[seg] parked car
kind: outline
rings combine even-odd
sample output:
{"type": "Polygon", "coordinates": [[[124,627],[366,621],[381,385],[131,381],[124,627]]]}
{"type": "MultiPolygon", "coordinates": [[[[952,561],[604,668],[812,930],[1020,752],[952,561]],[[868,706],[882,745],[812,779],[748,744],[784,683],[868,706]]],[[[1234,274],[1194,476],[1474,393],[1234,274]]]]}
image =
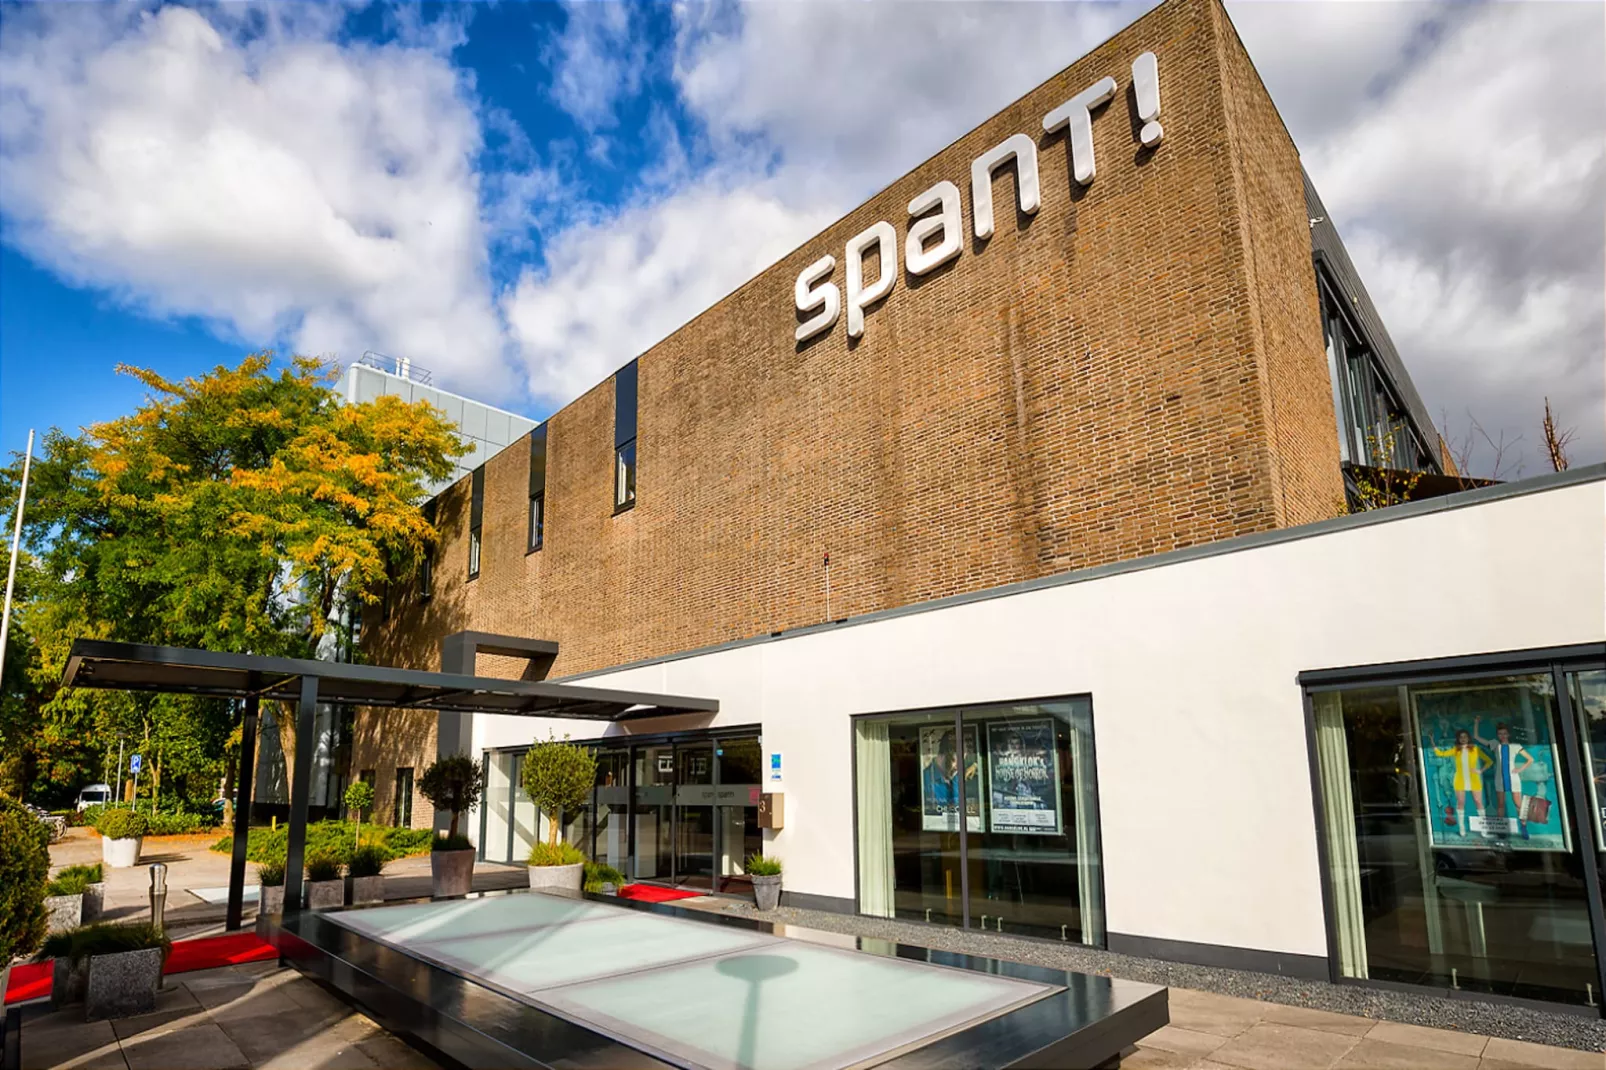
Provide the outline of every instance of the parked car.
{"type": "Polygon", "coordinates": [[[102,783],[87,786],[80,791],[76,804],[76,810],[82,812],[90,806],[108,803],[111,799],[113,790],[110,785],[102,783]]]}

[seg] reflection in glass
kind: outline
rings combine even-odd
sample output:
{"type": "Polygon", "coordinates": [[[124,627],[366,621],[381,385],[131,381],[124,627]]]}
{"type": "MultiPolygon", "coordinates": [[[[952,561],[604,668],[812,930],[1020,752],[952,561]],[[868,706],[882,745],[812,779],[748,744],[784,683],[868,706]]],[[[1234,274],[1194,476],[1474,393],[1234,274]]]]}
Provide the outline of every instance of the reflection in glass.
{"type": "Polygon", "coordinates": [[[484,856],[488,861],[511,862],[516,860],[508,856],[511,830],[512,781],[518,756],[509,752],[494,752],[488,764],[484,806],[485,819],[483,841],[484,856]]]}
{"type": "Polygon", "coordinates": [[[595,800],[594,840],[589,846],[590,856],[596,861],[609,865],[628,875],[630,871],[629,846],[629,751],[620,750],[602,750],[597,753],[597,774],[595,800]]]}
{"type": "Polygon", "coordinates": [[[1606,855],[1606,669],[1568,673],[1568,681],[1571,703],[1578,721],[1581,745],[1587,766],[1585,776],[1597,849],[1606,855]]]}
{"type": "Polygon", "coordinates": [[[635,778],[635,797],[631,808],[635,827],[636,863],[635,879],[669,881],[673,871],[673,846],[670,838],[674,785],[674,750],[671,745],[638,746],[634,750],[635,778]]]}
{"type": "Polygon", "coordinates": [[[1566,757],[1552,676],[1537,674],[1415,686],[1368,687],[1312,694],[1329,880],[1342,975],[1582,1004],[1590,1003],[1596,968],[1584,883],[1583,852],[1570,835],[1566,757]]]}

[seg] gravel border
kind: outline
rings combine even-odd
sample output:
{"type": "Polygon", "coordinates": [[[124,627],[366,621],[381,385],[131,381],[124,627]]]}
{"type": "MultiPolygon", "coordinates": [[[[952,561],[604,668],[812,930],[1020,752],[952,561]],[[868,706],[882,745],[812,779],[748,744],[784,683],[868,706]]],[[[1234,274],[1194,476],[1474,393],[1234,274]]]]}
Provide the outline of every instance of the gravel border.
{"type": "Polygon", "coordinates": [[[760,914],[750,901],[721,897],[683,900],[676,905],[848,934],[1038,965],[1389,1021],[1590,1051],[1606,1051],[1606,1021],[1503,1003],[1456,999],[1302,979],[1279,975],[1176,963],[1125,955],[1091,947],[959,929],[947,926],[786,907],[760,914]]]}

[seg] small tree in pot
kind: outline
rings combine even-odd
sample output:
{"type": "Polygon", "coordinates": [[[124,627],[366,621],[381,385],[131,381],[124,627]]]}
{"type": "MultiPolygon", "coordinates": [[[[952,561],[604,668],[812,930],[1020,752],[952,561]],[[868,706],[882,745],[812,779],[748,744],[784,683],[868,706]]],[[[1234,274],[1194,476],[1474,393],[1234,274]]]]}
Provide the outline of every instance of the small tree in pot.
{"type": "Polygon", "coordinates": [[[482,787],[482,773],[479,765],[466,755],[459,754],[440,759],[427,767],[419,781],[419,790],[437,811],[444,810],[451,813],[448,836],[435,838],[431,856],[432,892],[435,897],[464,895],[472,890],[474,845],[458,831],[460,815],[476,806],[482,787]]]}
{"type": "Polygon", "coordinates": [[[566,812],[573,813],[585,805],[595,783],[596,757],[590,749],[550,737],[545,741],[535,741],[525,757],[521,769],[524,790],[548,818],[548,838],[545,844],[535,844],[529,860],[529,878],[531,888],[560,888],[581,890],[584,877],[584,855],[577,849],[561,842],[561,815],[566,812]]]}
{"type": "Polygon", "coordinates": [[[782,865],[780,859],[770,858],[756,853],[747,859],[745,868],[752,881],[757,908],[762,911],[774,910],[778,905],[782,882],[782,865]]]}
{"type": "Polygon", "coordinates": [[[145,814],[136,811],[118,808],[101,811],[96,822],[96,829],[102,837],[103,853],[103,862],[113,868],[129,868],[138,864],[143,839],[149,830],[149,821],[145,814]]]}
{"type": "Polygon", "coordinates": [[[374,800],[374,788],[368,781],[360,779],[350,784],[344,794],[344,801],[354,823],[355,827],[353,847],[354,851],[360,847],[360,833],[362,813],[372,807],[374,800]]]}
{"type": "Polygon", "coordinates": [[[49,831],[35,816],[18,803],[0,796],[0,994],[5,991],[13,958],[29,954],[38,948],[46,936],[47,914],[44,904],[49,865],[49,831]]]}

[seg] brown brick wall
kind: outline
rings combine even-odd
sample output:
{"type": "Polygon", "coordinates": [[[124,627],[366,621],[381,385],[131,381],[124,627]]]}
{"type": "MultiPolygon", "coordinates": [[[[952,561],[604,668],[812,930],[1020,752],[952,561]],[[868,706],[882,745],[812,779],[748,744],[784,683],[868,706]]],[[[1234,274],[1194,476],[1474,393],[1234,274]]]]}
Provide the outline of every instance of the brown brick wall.
{"type": "MultiPolygon", "coordinates": [[[[528,451],[522,441],[487,463],[482,575],[466,583],[468,479],[444,496],[435,598],[423,608],[406,600],[367,643],[373,661],[434,668],[441,634],[464,628],[557,639],[562,649],[552,674],[563,675],[1331,516],[1343,494],[1297,155],[1216,0],[1170,0],[898,181],[640,357],[637,506],[612,515],[613,382],[603,382],[549,420],[546,548],[525,555],[528,451]],[[839,258],[833,281],[843,284],[843,243],[877,220],[892,221],[902,243],[910,198],[943,178],[961,187],[966,238],[962,256],[919,280],[901,271],[891,297],[868,311],[865,336],[850,343],[844,317],[824,336],[794,344],[793,280],[825,252],[839,258]],[[969,171],[973,158],[1019,131],[1037,139],[1043,206],[1033,218],[1016,213],[1013,167],[994,178],[995,236],[973,239],[969,171]],[[1117,79],[1118,97],[1094,118],[1097,179],[1074,194],[1065,134],[1042,135],[1042,115],[1107,74],[1117,79]],[[1158,53],[1166,139],[1154,152],[1141,149],[1130,98],[1131,61],[1147,49],[1158,53]]],[[[384,734],[368,728],[357,754],[375,754],[384,734]]],[[[482,658],[480,671],[518,671],[482,658]]]]}

